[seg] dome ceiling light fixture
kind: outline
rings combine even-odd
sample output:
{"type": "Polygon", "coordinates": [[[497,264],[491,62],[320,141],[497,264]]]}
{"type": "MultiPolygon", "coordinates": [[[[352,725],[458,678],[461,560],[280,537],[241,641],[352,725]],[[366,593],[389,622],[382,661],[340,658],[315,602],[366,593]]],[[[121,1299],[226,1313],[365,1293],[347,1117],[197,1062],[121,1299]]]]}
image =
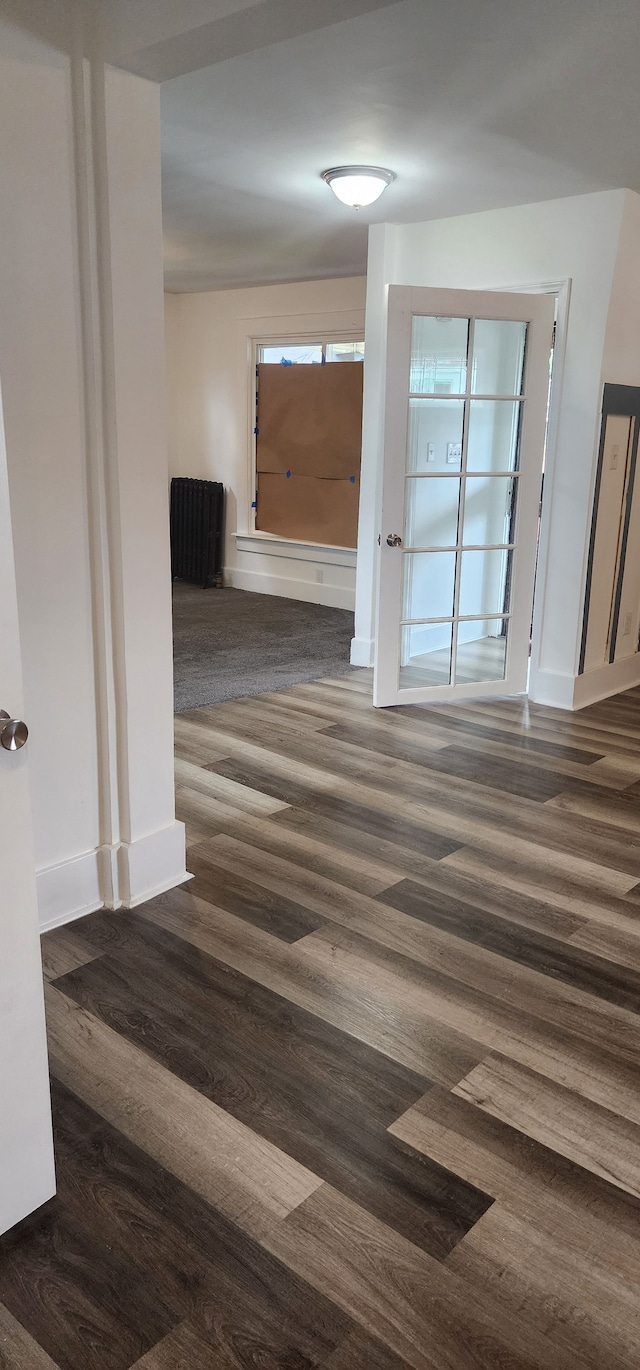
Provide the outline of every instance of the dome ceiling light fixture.
{"type": "Polygon", "coordinates": [[[322,179],[329,185],[336,196],[341,202],[357,210],[373,203],[379,198],[387,186],[396,179],[396,174],[392,171],[384,168],[372,166],[355,165],[330,168],[322,172],[322,179]]]}

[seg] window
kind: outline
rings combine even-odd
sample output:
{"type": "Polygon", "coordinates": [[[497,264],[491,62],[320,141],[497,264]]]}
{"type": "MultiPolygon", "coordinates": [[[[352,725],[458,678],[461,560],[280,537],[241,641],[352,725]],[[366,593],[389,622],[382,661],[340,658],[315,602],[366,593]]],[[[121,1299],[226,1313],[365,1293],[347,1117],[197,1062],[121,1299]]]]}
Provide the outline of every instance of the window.
{"type": "Polygon", "coordinates": [[[362,365],[336,366],[337,362],[363,363],[364,343],[358,340],[334,340],[259,344],[256,370],[255,529],[295,540],[342,547],[356,547],[359,492],[363,371],[362,365]]]}
{"type": "Polygon", "coordinates": [[[276,364],[321,364],[325,362],[348,361],[364,361],[364,342],[342,341],[333,342],[265,344],[258,347],[257,363],[276,364]]]}

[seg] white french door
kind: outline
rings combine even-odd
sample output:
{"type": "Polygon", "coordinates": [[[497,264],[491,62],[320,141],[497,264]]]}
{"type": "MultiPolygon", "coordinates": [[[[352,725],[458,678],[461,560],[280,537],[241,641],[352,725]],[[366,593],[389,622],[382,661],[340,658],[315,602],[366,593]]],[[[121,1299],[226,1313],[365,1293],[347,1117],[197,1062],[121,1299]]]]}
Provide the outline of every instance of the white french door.
{"type": "Polygon", "coordinates": [[[0,405],[0,707],[11,719],[0,718],[0,1234],[50,1198],[55,1188],[42,981],[36,905],[35,872],[28,779],[29,745],[24,744],[25,729],[16,722],[22,718],[22,677],[3,423],[0,405]]]}
{"type": "Polygon", "coordinates": [[[389,287],[380,565],[373,704],[378,706],[514,694],[526,690],[538,523],[555,300],[548,295],[389,287]]]}

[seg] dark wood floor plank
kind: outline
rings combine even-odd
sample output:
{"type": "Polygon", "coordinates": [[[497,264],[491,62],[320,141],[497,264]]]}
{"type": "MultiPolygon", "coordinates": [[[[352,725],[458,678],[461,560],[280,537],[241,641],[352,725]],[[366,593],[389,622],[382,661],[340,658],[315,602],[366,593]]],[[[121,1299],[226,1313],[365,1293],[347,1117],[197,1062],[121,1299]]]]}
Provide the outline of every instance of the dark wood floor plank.
{"type": "Polygon", "coordinates": [[[546,975],[637,1013],[640,1013],[640,973],[631,967],[615,966],[603,958],[577,949],[574,943],[569,948],[556,939],[532,930],[525,930],[472,905],[409,880],[405,880],[377,895],[379,902],[390,905],[414,917],[546,975]]]}
{"type": "MultiPolygon", "coordinates": [[[[87,1232],[131,1270],[131,1287],[123,1285],[120,1295],[124,1322],[136,1299],[135,1271],[143,1272],[145,1288],[157,1294],[168,1313],[178,1311],[194,1330],[185,1350],[193,1355],[197,1346],[206,1347],[211,1360],[219,1353],[221,1366],[247,1367],[293,1363],[308,1368],[321,1364],[351,1329],[347,1318],[208,1204],[203,1204],[193,1191],[164,1170],[67,1091],[55,1085],[54,1095],[59,1193],[51,1208],[51,1223],[59,1228],[69,1213],[79,1232],[87,1232]]],[[[100,1345],[93,1360],[85,1345],[90,1329],[82,1325],[68,1329],[68,1364],[110,1364],[100,1345]]],[[[82,1284],[82,1272],[66,1265],[59,1241],[53,1243],[50,1272],[52,1288],[60,1291],[64,1317],[65,1281],[82,1284]]],[[[171,1347],[183,1354],[182,1323],[173,1316],[173,1329],[163,1338],[146,1337],[155,1346],[163,1347],[163,1365],[171,1347]]],[[[39,1307],[26,1286],[24,1297],[25,1316],[37,1324],[39,1307]]],[[[25,1277],[34,1258],[24,1241],[21,1248],[25,1277]]],[[[136,1315],[142,1335],[145,1329],[143,1300],[136,1315]]],[[[154,1350],[147,1351],[148,1363],[153,1364],[154,1350]]]]}
{"type": "Polygon", "coordinates": [[[83,938],[80,932],[72,924],[53,929],[41,936],[41,949],[43,973],[47,980],[53,980],[93,958],[94,953],[83,938]]]}
{"type": "Polygon", "coordinates": [[[316,814],[388,841],[396,841],[409,848],[428,855],[437,860],[456,850],[461,844],[430,830],[426,823],[418,823],[382,810],[373,804],[374,796],[363,792],[362,802],[336,795],[326,796],[312,783],[302,781],[289,775],[281,777],[273,774],[268,765],[246,764],[233,758],[215,764],[215,773],[239,783],[250,780],[254,784],[267,786],[267,792],[283,801],[283,807],[290,805],[308,807],[316,814]],[[366,803],[367,798],[371,801],[371,806],[366,803]]]}
{"type": "Polygon", "coordinates": [[[483,883],[502,886],[506,890],[548,902],[557,908],[584,919],[594,918],[628,930],[631,922],[637,918],[632,892],[635,887],[629,883],[629,877],[571,861],[570,857],[561,866],[551,861],[531,863],[519,861],[517,853],[504,854],[497,862],[492,854],[472,846],[465,846],[443,859],[443,864],[483,883]]]}
{"type": "Polygon", "coordinates": [[[361,965],[345,966],[340,957],[320,960],[314,935],[288,946],[235,917],[200,900],[183,889],[163,895],[141,907],[139,913],[158,926],[172,932],[292,1002],[324,1019],[412,1070],[449,1087],[463,1077],[486,1054],[486,1048],[452,1027],[413,1011],[408,1005],[390,1004],[386,995],[361,984],[361,965]]]}
{"type": "Polygon", "coordinates": [[[640,830],[640,795],[636,793],[633,787],[618,791],[604,791],[600,788],[580,786],[564,783],[553,798],[548,799],[548,807],[567,813],[579,815],[610,825],[616,833],[620,830],[628,833],[636,841],[640,830]]]}
{"type": "Polygon", "coordinates": [[[550,1081],[544,1076],[497,1055],[488,1057],[455,1087],[455,1092],[478,1107],[509,1123],[618,1187],[640,1198],[640,1126],[550,1081]]]}
{"type": "Polygon", "coordinates": [[[564,777],[522,766],[516,768],[508,762],[491,756],[489,748],[488,754],[482,755],[452,745],[436,751],[424,749],[410,732],[405,741],[374,733],[364,724],[334,724],[325,730],[326,735],[366,750],[421,766],[429,771],[474,781],[498,790],[541,802],[551,799],[560,793],[566,784],[564,777]]]}
{"type": "Polygon", "coordinates": [[[189,870],[195,876],[192,886],[193,893],[199,897],[207,899],[287,942],[293,942],[317,928],[322,921],[284,895],[272,896],[269,891],[251,881],[230,873],[217,864],[207,843],[203,843],[190,850],[189,870]]]}
{"type": "Polygon", "coordinates": [[[515,700],[500,699],[495,701],[479,700],[468,702],[460,709],[456,706],[444,706],[444,712],[456,718],[466,719],[493,728],[503,729],[520,736],[552,743],[562,742],[575,748],[590,748],[592,752],[613,756],[632,756],[637,749],[637,738],[634,728],[630,729],[622,723],[612,729],[600,726],[587,711],[572,712],[515,700]]]}
{"type": "Polygon", "coordinates": [[[483,1175],[486,1186],[500,1206],[552,1237],[558,1235],[578,1253],[597,1250],[603,1268],[615,1282],[623,1281],[631,1274],[640,1289],[640,1201],[548,1146],[452,1092],[435,1086],[390,1127],[392,1132],[432,1158],[449,1157],[458,1172],[472,1182],[483,1175]]]}
{"type": "MultiPolygon", "coordinates": [[[[271,990],[186,941],[151,924],[148,917],[121,913],[114,915],[125,930],[117,951],[95,963],[96,975],[71,972],[56,987],[79,1003],[91,999],[100,1013],[118,1023],[126,1009],[108,1012],[108,994],[128,1005],[134,997],[141,1008],[130,1023],[122,1022],[120,1030],[137,1035],[143,1015],[153,1012],[174,1034],[176,1046],[181,1035],[183,1053],[203,1051],[210,1056],[211,1069],[207,1074],[215,1091],[218,1060],[228,1064],[235,1055],[239,1067],[279,1075],[279,1091],[290,1092],[297,1105],[306,1095],[305,1108],[322,1110],[339,1104],[346,1112],[353,1103],[368,1121],[384,1126],[425,1089],[425,1077],[396,1063],[271,990]]],[[[237,1091],[230,1084],[229,1103],[237,1091]]],[[[148,1051],[153,1051],[153,1040],[148,1036],[148,1051]]]]}
{"type": "Polygon", "coordinates": [[[419,804],[429,805],[438,793],[442,812],[466,821],[470,809],[481,821],[499,822],[508,833],[526,839],[533,833],[542,846],[561,851],[569,845],[577,853],[631,874],[640,873],[640,841],[625,839],[597,820],[583,816],[577,824],[569,814],[549,814],[546,807],[514,794],[508,796],[490,786],[491,762],[486,766],[483,780],[480,768],[477,780],[460,779],[449,771],[447,784],[443,787],[441,779],[426,766],[388,757],[377,751],[374,758],[361,760],[362,748],[346,742],[335,742],[327,733],[305,738],[296,743],[286,738],[272,748],[283,754],[369,785],[374,785],[419,804]]]}
{"type": "Polygon", "coordinates": [[[98,1236],[74,1220],[60,1200],[54,1200],[0,1240],[0,1298],[50,1356],[54,1352],[60,1370],[125,1370],[147,1349],[163,1336],[176,1320],[174,1312],[165,1305],[154,1284],[132,1260],[105,1246],[98,1236]]]}
{"type": "MultiPolygon", "coordinates": [[[[280,826],[273,818],[265,819],[253,815],[233,813],[217,830],[251,843],[255,847],[290,860],[306,869],[323,875],[347,887],[373,896],[402,878],[402,872],[377,861],[358,856],[353,850],[345,851],[335,844],[329,845],[312,835],[313,828],[306,832],[280,826]]],[[[576,919],[572,931],[580,925],[576,919]]],[[[287,815],[292,810],[286,809],[281,812],[287,815]]]]}
{"type": "Polygon", "coordinates": [[[51,986],[46,995],[51,1064],[54,1075],[120,1131],[197,1192],[207,1202],[211,1202],[246,1231],[258,1235],[275,1220],[280,1219],[320,1183],[317,1177],[262,1139],[157,1062],[51,986]]]}
{"type": "Polygon", "coordinates": [[[635,1051],[611,1050],[613,1032],[602,1034],[599,1043],[579,1030],[577,1005],[566,1005],[563,1012],[557,1004],[555,1014],[546,1006],[546,1019],[536,1012],[537,1000],[534,992],[523,1006],[523,985],[515,976],[512,985],[492,986],[490,977],[484,987],[459,980],[423,963],[342,927],[325,929],[306,938],[304,945],[318,972],[329,965],[334,976],[341,967],[346,978],[358,979],[362,989],[380,993],[384,986],[390,1008],[413,1012],[427,1034],[431,1025],[467,1032],[469,1037],[529,1068],[543,1070],[549,1079],[569,1086],[579,1094],[633,1122],[640,1123],[640,1094],[635,1051]]]}
{"type": "Polygon", "coordinates": [[[350,1335],[330,1357],[323,1370],[406,1370],[407,1362],[386,1348],[383,1344],[359,1330],[350,1335]]]}
{"type": "Polygon", "coordinates": [[[216,1347],[204,1341],[190,1324],[185,1322],[181,1324],[170,1333],[131,1367],[131,1370],[238,1370],[238,1359],[224,1347],[216,1347]]]}
{"type": "Polygon", "coordinates": [[[404,799],[403,789],[380,778],[381,789],[342,777],[333,780],[330,773],[273,753],[265,754],[261,760],[232,758],[215,764],[213,773],[222,775],[236,784],[245,783],[287,803],[308,809],[340,822],[351,822],[368,831],[441,859],[470,843],[501,859],[515,856],[533,869],[558,871],[563,877],[577,875],[595,888],[622,894],[636,883],[634,872],[640,864],[640,849],[611,837],[610,830],[585,833],[586,820],[570,822],[570,835],[563,831],[561,822],[540,805],[532,805],[515,817],[505,795],[496,812],[496,798],[488,800],[480,817],[473,796],[466,805],[459,800],[452,801],[447,787],[436,804],[435,796],[404,799]]]}
{"type": "Polygon", "coordinates": [[[0,1304],[0,1367],[4,1370],[60,1370],[42,1348],[2,1304],[0,1304]]]}
{"type": "MultiPolygon", "coordinates": [[[[224,805],[243,811],[267,815],[278,811],[285,805],[261,790],[251,790],[246,784],[238,784],[206,768],[206,758],[202,758],[196,763],[178,760],[175,766],[176,778],[178,785],[206,796],[213,805],[212,812],[217,816],[220,811],[217,805],[224,805]]],[[[207,731],[192,725],[198,735],[202,736],[206,745],[207,731]]],[[[207,764],[214,765],[218,758],[214,758],[213,762],[207,764]]]]}
{"type": "Polygon", "coordinates": [[[632,925],[630,930],[613,927],[609,923],[595,922],[587,922],[570,939],[572,944],[598,956],[611,961],[625,969],[640,971],[640,924],[632,925]]]}
{"type": "MultiPolygon", "coordinates": [[[[318,684],[314,683],[277,696],[282,714],[288,709],[304,709],[339,725],[364,727],[370,733],[383,733],[399,742],[411,742],[417,747],[436,751],[444,747],[457,745],[446,720],[452,717],[459,723],[470,716],[457,704],[452,711],[441,705],[430,709],[421,706],[408,715],[404,707],[374,711],[363,706],[359,710],[346,712],[344,707],[320,698],[318,684]]],[[[620,791],[640,776],[640,761],[634,751],[618,749],[614,754],[593,762],[593,753],[580,753],[581,759],[575,761],[553,754],[553,748],[539,751],[528,748],[523,752],[521,737],[538,736],[520,724],[519,737],[513,735],[513,716],[500,741],[496,734],[489,737],[483,736],[487,729],[465,730],[459,749],[470,754],[502,759],[530,771],[537,769],[620,791]]],[[[497,700],[492,706],[492,721],[496,723],[497,700]]],[[[546,710],[550,714],[566,718],[562,711],[546,710]]],[[[556,734],[562,737],[562,726],[555,723],[556,734]]],[[[477,723],[478,714],[470,714],[471,719],[477,723]]],[[[554,739],[544,731],[547,741],[554,739]]]]}
{"type": "Polygon", "coordinates": [[[453,712],[444,706],[430,708],[419,705],[393,706],[388,712],[394,716],[402,714],[407,718],[412,718],[417,724],[434,722],[439,728],[445,728],[454,735],[463,736],[468,732],[481,737],[484,741],[500,743],[508,738],[511,744],[524,754],[529,751],[572,761],[583,764],[600,760],[605,753],[537,736],[516,723],[500,724],[498,708],[493,709],[490,716],[484,720],[480,713],[465,716],[464,708],[457,707],[453,712]]]}
{"type": "MultiPolygon", "coordinates": [[[[344,708],[328,708],[307,701],[307,707],[325,708],[326,726],[334,723],[342,727],[355,728],[364,736],[387,738],[391,741],[425,755],[451,749],[460,755],[466,755],[472,763],[479,757],[508,763],[512,770],[524,770],[525,774],[542,773],[543,777],[563,777],[565,784],[584,785],[586,794],[593,787],[611,792],[622,791],[640,776],[638,758],[633,751],[626,751],[594,761],[590,752],[582,761],[567,759],[542,751],[522,750],[511,732],[505,732],[502,741],[482,736],[482,731],[467,731],[459,741],[445,726],[438,725],[439,712],[421,710],[420,718],[404,716],[404,709],[352,714],[345,714],[344,708]]],[[[458,705],[453,717],[459,720],[458,705]]]]}
{"type": "Polygon", "coordinates": [[[270,1248],[359,1322],[363,1328],[417,1370],[494,1370],[500,1365],[513,1370],[574,1370],[582,1365],[578,1358],[551,1344],[544,1335],[505,1315],[498,1328],[492,1321],[483,1299],[449,1271],[326,1185],[288,1217],[269,1238],[270,1248]]]}
{"type": "Polygon", "coordinates": [[[438,1167],[431,1167],[386,1132],[388,1123],[420,1096],[427,1084],[351,1038],[168,935],[162,940],[140,919],[138,943],[132,938],[121,953],[98,961],[95,974],[70,973],[58,986],[69,996],[171,1068],[174,1073],[299,1162],[352,1197],[424,1249],[444,1256],[485,1210],[490,1200],[438,1167]]]}
{"type": "MultiPolygon", "coordinates": [[[[536,898],[512,887],[506,888],[493,882],[468,876],[454,868],[451,862],[444,860],[437,861],[422,852],[417,852],[399,843],[386,841],[362,829],[355,829],[328,818],[322,818],[315,812],[290,807],[274,817],[269,826],[286,829],[301,834],[312,834],[327,852],[343,851],[358,857],[368,857],[370,871],[379,871],[385,889],[402,879],[409,878],[422,882],[429,888],[467,901],[488,911],[499,912],[518,925],[529,926],[567,939],[587,924],[587,919],[556,906],[548,899],[536,898]],[[393,873],[395,880],[385,878],[393,873]]],[[[236,829],[229,824],[223,830],[230,835],[236,835],[236,829]]],[[[626,923],[630,917],[630,910],[622,904],[626,923]]]]}
{"type": "Polygon", "coordinates": [[[494,1305],[514,1317],[522,1317],[563,1348],[577,1355],[592,1370],[635,1370],[640,1328],[639,1286],[614,1285],[590,1253],[583,1255],[565,1243],[560,1232],[550,1236],[496,1204],[449,1259],[449,1266],[480,1296],[489,1294],[494,1305]]]}
{"type": "MultiPolygon", "coordinates": [[[[624,1007],[602,1001],[572,985],[567,985],[523,966],[517,966],[497,954],[454,937],[432,926],[428,927],[391,906],[335,886],[332,882],[308,874],[275,856],[255,855],[248,846],[224,835],[212,839],[210,846],[219,864],[232,872],[250,872],[274,893],[294,893],[297,901],[342,928],[371,940],[418,963],[423,977],[429,969],[431,982],[439,975],[446,975],[449,992],[455,983],[519,1006],[523,1010],[570,1032],[575,1026],[575,1008],[579,1009],[583,1032],[588,1041],[631,1061],[640,1047],[640,1019],[624,1007]]],[[[331,929],[328,940],[333,941],[336,935],[331,929]]]]}

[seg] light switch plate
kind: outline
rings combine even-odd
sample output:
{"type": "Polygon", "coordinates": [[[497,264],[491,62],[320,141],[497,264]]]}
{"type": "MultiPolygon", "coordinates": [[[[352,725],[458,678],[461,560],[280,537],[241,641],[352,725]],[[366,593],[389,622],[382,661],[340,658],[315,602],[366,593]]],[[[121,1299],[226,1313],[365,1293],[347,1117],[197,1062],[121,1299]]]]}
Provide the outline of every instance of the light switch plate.
{"type": "Polygon", "coordinates": [[[449,443],[447,446],[447,464],[456,464],[461,461],[462,447],[460,443],[449,443]]]}

